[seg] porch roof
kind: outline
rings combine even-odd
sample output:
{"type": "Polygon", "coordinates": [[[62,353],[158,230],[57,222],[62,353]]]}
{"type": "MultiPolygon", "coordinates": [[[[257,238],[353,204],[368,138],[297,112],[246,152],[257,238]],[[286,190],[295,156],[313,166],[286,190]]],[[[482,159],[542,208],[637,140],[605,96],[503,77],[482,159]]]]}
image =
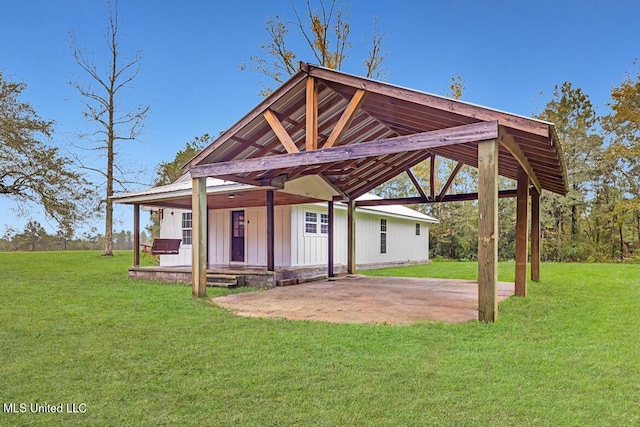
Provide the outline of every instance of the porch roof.
{"type": "MultiPolygon", "coordinates": [[[[180,179],[174,183],[141,191],[114,195],[112,199],[117,203],[124,204],[135,204],[150,207],[183,209],[192,210],[192,179],[180,179]]],[[[212,209],[227,209],[255,207],[265,206],[266,191],[274,188],[257,188],[253,186],[225,181],[213,178],[207,178],[207,206],[212,209]]],[[[430,223],[438,223],[437,219],[402,205],[383,205],[381,206],[365,206],[358,209],[362,211],[369,211],[402,218],[407,218],[430,223]]],[[[326,197],[319,194],[314,197],[280,191],[274,191],[275,205],[286,205],[321,202],[326,197]]],[[[380,199],[377,195],[367,193],[357,199],[362,201],[380,199]]]]}
{"type": "Polygon", "coordinates": [[[277,180],[286,181],[309,175],[319,176],[335,189],[343,199],[355,199],[431,156],[439,156],[475,167],[478,161],[476,141],[494,136],[499,142],[499,175],[516,180],[519,168],[525,169],[535,187],[561,194],[567,193],[566,175],[561,152],[553,124],[504,112],[303,63],[298,72],[215,141],[185,165],[184,170],[194,177],[211,176],[256,186],[270,186],[277,180]],[[318,129],[314,157],[309,151],[307,129],[318,129]],[[372,142],[390,145],[397,142],[398,148],[375,152],[372,142]],[[370,149],[352,157],[350,149],[370,149]],[[475,127],[484,123],[495,123],[496,132],[489,127],[475,127]],[[317,102],[307,102],[307,97],[317,96],[317,102]],[[310,126],[308,121],[314,114],[316,122],[310,126]],[[317,113],[308,108],[316,104],[317,113]],[[316,86],[310,91],[309,80],[316,86]]]}

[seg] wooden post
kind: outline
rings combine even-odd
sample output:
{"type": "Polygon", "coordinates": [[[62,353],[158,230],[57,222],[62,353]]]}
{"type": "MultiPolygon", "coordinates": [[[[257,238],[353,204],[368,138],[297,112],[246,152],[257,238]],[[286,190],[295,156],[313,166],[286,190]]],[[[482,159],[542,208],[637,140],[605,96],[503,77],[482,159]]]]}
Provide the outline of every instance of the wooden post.
{"type": "Polygon", "coordinates": [[[313,77],[309,76],[306,82],[306,132],[305,143],[306,151],[312,151],[317,149],[318,129],[318,90],[313,77]]]}
{"type": "Polygon", "coordinates": [[[134,267],[140,267],[140,204],[134,204],[133,207],[134,208],[133,217],[134,224],[133,225],[133,247],[134,263],[134,267]]]}
{"type": "Polygon", "coordinates": [[[206,222],[207,214],[206,185],[206,177],[193,179],[192,196],[192,295],[196,297],[206,297],[206,260],[206,241],[207,237],[206,232],[207,226],[206,222]]]}
{"type": "Polygon", "coordinates": [[[334,205],[333,201],[328,201],[328,263],[328,267],[327,272],[328,277],[334,277],[334,205]]]}
{"type": "Polygon", "coordinates": [[[436,167],[437,169],[436,160],[436,155],[432,153],[430,160],[430,200],[435,200],[435,196],[436,192],[435,190],[436,182],[436,167]]]}
{"type": "Polygon", "coordinates": [[[541,239],[540,216],[540,193],[534,188],[531,192],[531,280],[536,281],[540,281],[540,243],[541,239]]]}
{"type": "Polygon", "coordinates": [[[479,213],[478,230],[478,304],[479,320],[486,322],[495,322],[498,318],[497,292],[498,212],[498,140],[489,140],[478,143],[478,209],[479,213]]]}
{"type": "Polygon", "coordinates": [[[517,194],[516,227],[515,268],[515,295],[523,297],[527,296],[527,274],[528,236],[528,214],[529,190],[530,180],[525,170],[519,167],[517,178],[517,194]]]}
{"type": "Polygon", "coordinates": [[[355,200],[349,200],[347,204],[348,206],[347,231],[347,243],[348,247],[347,252],[347,269],[348,273],[353,274],[356,272],[356,233],[355,210],[355,200]]]}
{"type": "Polygon", "coordinates": [[[275,246],[274,239],[275,241],[274,222],[274,190],[267,190],[267,203],[266,207],[267,211],[267,268],[268,271],[275,271],[275,261],[274,256],[275,250],[275,246]]]}

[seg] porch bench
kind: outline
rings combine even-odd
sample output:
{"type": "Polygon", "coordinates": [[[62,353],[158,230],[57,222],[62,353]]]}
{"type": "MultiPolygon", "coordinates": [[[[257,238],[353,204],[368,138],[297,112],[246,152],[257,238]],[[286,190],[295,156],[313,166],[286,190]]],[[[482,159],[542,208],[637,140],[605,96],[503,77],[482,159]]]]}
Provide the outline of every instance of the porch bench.
{"type": "Polygon", "coordinates": [[[179,254],[179,248],[181,243],[181,239],[155,238],[152,244],[150,250],[148,245],[143,245],[143,251],[149,253],[153,255],[166,255],[179,254]]]}

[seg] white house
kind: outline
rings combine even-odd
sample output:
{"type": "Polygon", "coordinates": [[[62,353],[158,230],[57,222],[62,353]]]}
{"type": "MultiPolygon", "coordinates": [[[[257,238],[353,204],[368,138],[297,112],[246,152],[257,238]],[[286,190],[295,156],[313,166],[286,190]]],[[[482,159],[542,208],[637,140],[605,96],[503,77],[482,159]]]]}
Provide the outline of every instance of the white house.
{"type": "MultiPolygon", "coordinates": [[[[233,206],[217,208],[210,202],[207,212],[207,264],[210,269],[267,269],[267,215],[265,207],[251,201],[258,198],[257,187],[209,178],[207,182],[207,197],[222,197],[234,202],[233,206]],[[240,202],[246,198],[246,205],[240,202]]],[[[401,205],[356,207],[356,265],[360,269],[429,262],[429,225],[438,221],[434,218],[401,205]]],[[[329,215],[327,202],[280,204],[274,207],[274,253],[275,269],[298,270],[301,277],[306,267],[315,274],[327,269],[329,249],[329,215]]],[[[192,218],[190,202],[192,180],[187,175],[175,183],[138,192],[114,196],[115,203],[135,204],[158,212],[161,239],[181,239],[179,253],[174,255],[160,255],[160,267],[190,267],[192,263],[192,218]]],[[[346,271],[347,257],[347,206],[336,202],[333,220],[333,263],[336,272],[346,271]]],[[[310,176],[296,183],[288,184],[281,190],[322,200],[327,196],[320,193],[331,191],[310,176]]],[[[371,194],[366,194],[357,200],[369,200],[379,198],[371,194]]]]}

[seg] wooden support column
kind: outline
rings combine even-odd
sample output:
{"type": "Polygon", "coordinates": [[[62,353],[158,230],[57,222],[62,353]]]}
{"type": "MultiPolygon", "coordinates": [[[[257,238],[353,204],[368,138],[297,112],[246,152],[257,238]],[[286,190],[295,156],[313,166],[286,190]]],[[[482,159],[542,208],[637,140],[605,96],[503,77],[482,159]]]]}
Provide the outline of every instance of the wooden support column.
{"type": "Polygon", "coordinates": [[[435,200],[435,196],[436,192],[435,190],[436,182],[436,167],[437,169],[436,155],[432,153],[430,160],[430,200],[435,200]]]}
{"type": "Polygon", "coordinates": [[[207,243],[207,222],[206,177],[193,179],[192,192],[192,295],[195,297],[205,297],[206,293],[207,243]]]}
{"type": "Polygon", "coordinates": [[[529,190],[530,180],[525,170],[519,166],[517,180],[517,198],[516,221],[516,236],[515,259],[515,295],[523,297],[527,296],[527,270],[528,240],[528,214],[529,190]]]}
{"type": "Polygon", "coordinates": [[[133,225],[133,241],[134,263],[134,267],[140,267],[140,204],[134,204],[133,207],[134,208],[133,217],[134,224],[133,225]]]}
{"type": "Polygon", "coordinates": [[[541,239],[540,216],[540,193],[534,188],[531,192],[531,280],[536,281],[540,281],[540,243],[541,239]]]}
{"type": "Polygon", "coordinates": [[[498,232],[498,142],[494,140],[478,142],[478,209],[479,213],[478,230],[478,284],[479,320],[486,322],[495,322],[498,318],[497,291],[498,232]]]}
{"type": "Polygon", "coordinates": [[[328,277],[334,277],[334,201],[328,201],[328,258],[327,256],[328,262],[328,274],[327,272],[328,277]]]}
{"type": "Polygon", "coordinates": [[[306,81],[306,130],[305,143],[306,151],[312,151],[317,149],[318,133],[318,89],[314,78],[309,76],[306,81]]]}
{"type": "Polygon", "coordinates": [[[347,246],[348,244],[347,253],[347,267],[348,273],[353,274],[356,272],[356,233],[355,210],[355,200],[349,200],[347,204],[348,206],[347,231],[347,246]]]}
{"type": "Polygon", "coordinates": [[[275,243],[274,210],[274,190],[267,190],[267,202],[266,206],[267,212],[266,211],[267,221],[267,271],[275,271],[275,243]]]}

